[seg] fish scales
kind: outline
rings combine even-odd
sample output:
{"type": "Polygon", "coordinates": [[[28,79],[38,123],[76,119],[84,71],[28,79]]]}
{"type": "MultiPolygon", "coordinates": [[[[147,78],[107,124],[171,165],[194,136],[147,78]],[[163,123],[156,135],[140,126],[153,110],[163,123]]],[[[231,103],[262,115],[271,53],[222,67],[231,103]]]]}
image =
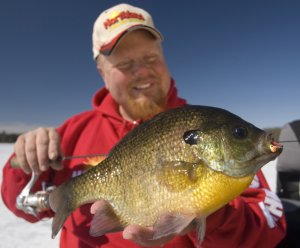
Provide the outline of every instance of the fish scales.
{"type": "Polygon", "coordinates": [[[52,209],[57,212],[53,222],[53,233],[56,234],[69,214],[75,209],[83,204],[93,202],[99,199],[106,199],[112,206],[113,210],[123,227],[129,224],[138,224],[144,226],[152,226],[157,220],[161,213],[169,213],[205,217],[227,203],[246,189],[251,182],[255,173],[261,166],[277,156],[280,152],[272,153],[269,148],[271,141],[263,131],[246,122],[237,116],[223,109],[203,106],[186,106],[162,113],[137,127],[122,139],[112,150],[106,159],[83,174],[63,184],[50,194],[50,204],[52,209]],[[246,137],[234,137],[241,135],[246,137]]]}

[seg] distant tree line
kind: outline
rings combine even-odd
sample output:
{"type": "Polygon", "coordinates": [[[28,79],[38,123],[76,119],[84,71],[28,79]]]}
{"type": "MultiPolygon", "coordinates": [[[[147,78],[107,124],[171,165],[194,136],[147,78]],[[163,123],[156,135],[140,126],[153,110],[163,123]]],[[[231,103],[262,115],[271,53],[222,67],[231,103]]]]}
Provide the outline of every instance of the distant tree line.
{"type": "Polygon", "coordinates": [[[0,143],[13,143],[15,142],[17,138],[20,134],[16,133],[6,133],[5,131],[1,131],[3,132],[0,132],[0,143]]]}
{"type": "Polygon", "coordinates": [[[266,131],[268,133],[272,134],[272,138],[273,137],[275,141],[279,141],[279,137],[281,129],[282,128],[265,128],[264,131],[266,131]]]}

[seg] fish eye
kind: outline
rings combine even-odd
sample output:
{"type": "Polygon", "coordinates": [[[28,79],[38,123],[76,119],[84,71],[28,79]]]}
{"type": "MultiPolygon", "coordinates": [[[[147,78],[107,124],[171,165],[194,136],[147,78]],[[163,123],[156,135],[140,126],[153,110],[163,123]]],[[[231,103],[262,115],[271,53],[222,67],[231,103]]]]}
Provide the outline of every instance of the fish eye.
{"type": "Polygon", "coordinates": [[[183,136],[183,138],[185,142],[186,143],[190,145],[194,145],[198,143],[199,139],[199,137],[198,133],[194,130],[189,130],[191,131],[186,131],[183,136]]]}
{"type": "Polygon", "coordinates": [[[235,137],[239,139],[243,139],[247,137],[248,135],[248,131],[246,127],[240,126],[238,126],[234,128],[233,133],[234,137],[235,137]]]}

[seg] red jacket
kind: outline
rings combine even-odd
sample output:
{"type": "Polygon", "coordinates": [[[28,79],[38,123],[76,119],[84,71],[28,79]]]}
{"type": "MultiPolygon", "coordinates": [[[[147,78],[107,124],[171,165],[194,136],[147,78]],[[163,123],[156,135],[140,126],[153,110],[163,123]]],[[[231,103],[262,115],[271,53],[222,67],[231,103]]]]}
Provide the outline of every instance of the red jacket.
{"type": "MultiPolygon", "coordinates": [[[[284,237],[286,226],[282,211],[282,206],[280,201],[274,194],[270,192],[267,184],[261,172],[259,172],[253,187],[246,190],[243,194],[221,209],[207,218],[207,228],[205,237],[202,247],[273,247],[284,237]]],[[[118,114],[118,106],[107,91],[103,88],[95,96],[93,100],[94,109],[75,116],[66,121],[58,130],[62,138],[62,150],[65,155],[107,154],[118,141],[138,124],[126,121],[118,114]]],[[[95,238],[89,235],[90,222],[92,217],[90,213],[90,205],[84,205],[74,211],[64,224],[61,232],[60,247],[77,248],[99,247],[104,248],[128,248],[141,247],[123,238],[121,233],[114,233],[95,238]]],[[[16,215],[32,222],[38,221],[38,219],[15,208],[15,199],[31,177],[19,169],[12,169],[8,161],[3,170],[3,179],[1,191],[3,200],[7,207],[16,215]]],[[[64,162],[65,168],[61,171],[50,170],[41,175],[33,191],[40,191],[42,182],[48,182],[57,186],[68,179],[81,173],[88,168],[84,164],[84,159],[74,159],[64,162]]],[[[192,248],[197,247],[198,243],[195,232],[184,236],[178,236],[163,247],[167,248],[192,248]]],[[[168,109],[184,105],[186,101],[177,96],[177,90],[172,82],[172,87],[169,94],[168,109]]],[[[52,210],[40,214],[40,218],[53,216],[52,210]]]]}

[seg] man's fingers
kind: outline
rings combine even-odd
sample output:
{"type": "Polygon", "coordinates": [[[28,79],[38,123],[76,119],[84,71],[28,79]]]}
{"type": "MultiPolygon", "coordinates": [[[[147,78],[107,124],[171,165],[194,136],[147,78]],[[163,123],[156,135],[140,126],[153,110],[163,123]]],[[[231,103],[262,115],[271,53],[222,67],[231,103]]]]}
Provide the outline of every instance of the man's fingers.
{"type": "MultiPolygon", "coordinates": [[[[149,247],[158,246],[163,245],[172,240],[175,234],[179,235],[183,235],[190,231],[195,227],[193,222],[187,226],[179,233],[172,234],[168,234],[155,238],[155,231],[153,227],[144,227],[134,224],[127,226],[123,231],[123,238],[126,239],[130,240],[139,245],[149,247]]],[[[106,208],[109,203],[104,200],[99,200],[95,202],[91,206],[90,210],[91,214],[95,214],[99,211],[103,211],[105,207],[106,208]]],[[[98,228],[98,232],[100,227],[94,226],[94,228],[93,232],[97,232],[97,228],[98,228]]],[[[171,218],[165,218],[166,222],[171,218]]],[[[107,217],[111,218],[111,214],[107,217]]],[[[189,222],[191,218],[187,218],[189,222]]],[[[103,215],[101,219],[103,222],[103,215]]],[[[113,219],[110,220],[113,222],[113,219]]]]}
{"type": "Polygon", "coordinates": [[[61,141],[60,136],[56,130],[57,129],[51,128],[48,129],[49,146],[48,151],[48,155],[51,160],[57,160],[58,158],[61,154],[60,147],[60,143],[61,141]]]}
{"type": "Polygon", "coordinates": [[[24,135],[20,135],[17,140],[14,147],[15,152],[16,156],[16,159],[19,167],[23,169],[25,173],[29,174],[30,172],[31,174],[31,170],[28,164],[24,147],[25,147],[25,140],[24,135]]]}
{"type": "Polygon", "coordinates": [[[153,239],[154,232],[153,232],[152,228],[148,228],[142,227],[138,225],[129,225],[124,229],[123,233],[123,237],[124,239],[128,239],[142,246],[146,246],[149,247],[162,245],[168,242],[173,239],[173,235],[162,237],[158,239],[153,239]]]}
{"type": "Polygon", "coordinates": [[[50,165],[53,168],[58,170],[63,168],[62,163],[55,161],[61,156],[60,139],[59,133],[53,128],[38,128],[38,129],[31,131],[19,136],[17,140],[15,145],[15,149],[16,159],[20,165],[21,168],[27,173],[34,172],[38,174],[42,171],[48,170],[50,165]],[[51,159],[55,162],[50,162],[51,159]]]}
{"type": "Polygon", "coordinates": [[[33,133],[27,133],[25,139],[25,152],[27,161],[29,166],[31,170],[37,174],[41,173],[40,172],[38,161],[36,146],[36,137],[35,133],[31,132],[33,133]]]}
{"type": "Polygon", "coordinates": [[[61,146],[60,147],[61,139],[59,133],[53,128],[49,128],[48,131],[49,144],[48,151],[48,155],[50,159],[51,160],[55,162],[50,164],[50,166],[54,169],[59,170],[63,168],[63,166],[59,159],[62,155],[61,146]]]}
{"type": "Polygon", "coordinates": [[[47,129],[41,128],[37,130],[36,139],[36,150],[39,166],[41,171],[45,171],[48,170],[49,166],[48,150],[49,144],[49,139],[47,129]]]}
{"type": "Polygon", "coordinates": [[[133,224],[126,227],[123,232],[123,238],[125,239],[129,239],[133,241],[140,241],[141,239],[145,240],[151,240],[153,236],[153,231],[150,229],[141,227],[141,226],[133,224]]]}
{"type": "Polygon", "coordinates": [[[94,202],[91,207],[90,210],[91,214],[93,214],[94,215],[97,211],[103,209],[101,208],[105,207],[105,204],[109,204],[105,201],[103,200],[99,200],[95,202],[94,202]]]}

